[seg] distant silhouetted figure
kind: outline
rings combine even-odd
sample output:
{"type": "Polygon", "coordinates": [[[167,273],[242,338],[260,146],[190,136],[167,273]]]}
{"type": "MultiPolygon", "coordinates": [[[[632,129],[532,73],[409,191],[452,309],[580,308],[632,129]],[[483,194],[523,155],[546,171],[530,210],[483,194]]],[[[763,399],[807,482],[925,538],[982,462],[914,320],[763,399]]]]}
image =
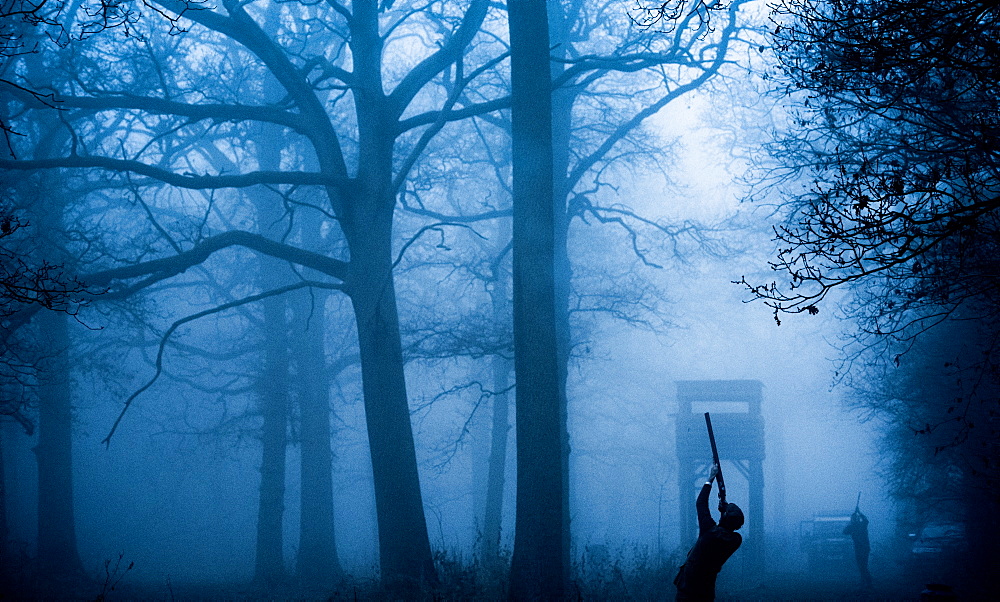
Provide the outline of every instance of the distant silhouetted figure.
{"type": "Polygon", "coordinates": [[[743,513],[737,505],[720,501],[719,509],[721,513],[719,524],[714,521],[711,515],[708,504],[713,482],[720,468],[714,464],[709,479],[704,485],[697,498],[696,504],[699,528],[699,536],[680,569],[674,581],[678,591],[676,599],[680,601],[712,601],[715,597],[716,578],[726,560],[739,548],[742,542],[741,534],[735,532],[745,523],[743,513]]]}
{"type": "Polygon", "coordinates": [[[869,520],[860,510],[858,505],[852,515],[850,523],[844,528],[843,533],[851,536],[853,541],[856,561],[862,580],[863,586],[868,589],[872,588],[872,578],[869,572],[868,566],[870,551],[870,544],[868,532],[868,528],[869,520]]]}

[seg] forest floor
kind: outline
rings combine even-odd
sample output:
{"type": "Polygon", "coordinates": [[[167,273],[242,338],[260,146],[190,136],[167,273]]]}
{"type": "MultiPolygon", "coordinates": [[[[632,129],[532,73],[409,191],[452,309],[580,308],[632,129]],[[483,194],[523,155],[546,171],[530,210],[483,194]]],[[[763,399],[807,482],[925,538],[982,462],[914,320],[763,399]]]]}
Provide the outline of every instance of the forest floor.
{"type": "MultiPolygon", "coordinates": [[[[0,580],[0,600],[88,600],[101,602],[119,600],[204,600],[208,601],[253,600],[343,600],[381,601],[394,599],[370,580],[347,583],[335,589],[311,590],[289,586],[262,588],[248,584],[216,583],[143,582],[126,578],[111,588],[109,583],[87,580],[57,583],[42,579],[35,582],[0,580]]],[[[718,602],[772,601],[863,602],[886,601],[919,601],[926,585],[916,577],[877,580],[873,590],[861,590],[855,577],[818,577],[801,573],[769,574],[755,587],[740,589],[720,584],[717,598],[718,602]]],[[[571,586],[571,600],[674,600],[676,591],[672,583],[673,569],[664,567],[641,575],[611,571],[598,573],[586,582],[576,581],[571,586]]],[[[438,601],[461,600],[505,600],[506,589],[502,583],[477,581],[473,571],[468,571],[461,580],[452,572],[438,589],[421,594],[417,599],[438,601]]],[[[956,587],[957,600],[985,599],[956,587]]],[[[927,598],[931,600],[945,600],[949,598],[927,598]]]]}
{"type": "Polygon", "coordinates": [[[927,587],[924,583],[894,579],[884,582],[876,583],[874,587],[868,590],[860,588],[855,579],[819,579],[803,574],[770,575],[761,585],[747,590],[719,592],[718,602],[770,601],[834,601],[857,602],[894,601],[916,601],[921,599],[921,592],[927,587]]]}
{"type": "MultiPolygon", "coordinates": [[[[347,587],[332,591],[312,591],[295,588],[279,588],[266,590],[238,584],[163,584],[120,584],[114,591],[102,591],[100,584],[91,584],[60,590],[7,592],[6,596],[0,588],[0,600],[91,600],[95,601],[132,600],[203,600],[208,601],[251,600],[350,600],[380,601],[394,599],[376,588],[347,587]]],[[[886,601],[919,601],[923,584],[892,583],[877,586],[872,590],[864,591],[845,583],[811,581],[797,575],[770,578],[765,584],[746,591],[719,591],[717,601],[722,602],[771,601],[863,602],[886,601]]],[[[573,600],[674,600],[675,591],[672,586],[654,591],[647,588],[640,594],[634,596],[623,592],[588,595],[579,594],[573,600]]],[[[436,592],[421,597],[426,600],[504,600],[505,596],[480,591],[474,594],[447,595],[436,592]]],[[[956,599],[977,599],[964,597],[956,599]]]]}

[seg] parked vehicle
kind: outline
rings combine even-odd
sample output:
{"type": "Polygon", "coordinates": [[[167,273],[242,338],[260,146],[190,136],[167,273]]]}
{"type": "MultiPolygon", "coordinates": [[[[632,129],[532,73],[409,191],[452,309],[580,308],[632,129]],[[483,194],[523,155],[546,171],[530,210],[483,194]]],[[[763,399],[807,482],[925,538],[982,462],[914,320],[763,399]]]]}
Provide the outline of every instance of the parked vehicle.
{"type": "Polygon", "coordinates": [[[819,515],[800,523],[800,548],[807,554],[809,570],[812,574],[837,573],[854,568],[854,555],[853,542],[850,536],[844,534],[844,529],[850,522],[850,513],[829,515],[819,515]]]}
{"type": "Polygon", "coordinates": [[[965,526],[962,522],[932,522],[926,524],[916,533],[910,535],[912,542],[910,553],[911,560],[918,565],[928,566],[941,563],[943,561],[952,561],[967,550],[967,542],[965,526]]]}

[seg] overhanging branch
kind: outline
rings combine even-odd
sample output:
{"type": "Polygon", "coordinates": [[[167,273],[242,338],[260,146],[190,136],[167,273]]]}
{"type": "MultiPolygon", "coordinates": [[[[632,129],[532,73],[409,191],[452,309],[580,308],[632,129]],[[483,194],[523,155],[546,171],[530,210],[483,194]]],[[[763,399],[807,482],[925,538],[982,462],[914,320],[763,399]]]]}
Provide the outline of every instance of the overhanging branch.
{"type": "Polygon", "coordinates": [[[196,189],[243,188],[262,184],[286,185],[343,185],[344,181],[321,172],[302,172],[260,171],[228,175],[222,174],[216,175],[180,174],[138,161],[96,156],[71,156],[61,158],[30,160],[16,160],[0,159],[0,170],[31,171],[41,169],[102,169],[117,172],[139,174],[179,188],[196,189]]]}
{"type": "Polygon", "coordinates": [[[154,384],[162,373],[163,367],[163,354],[169,338],[180,326],[198,319],[236,307],[303,288],[309,287],[329,289],[339,289],[343,287],[337,284],[311,281],[304,281],[237,300],[190,315],[175,321],[167,330],[161,338],[158,348],[155,364],[155,373],[150,379],[127,399],[120,413],[114,422],[108,434],[101,443],[109,448],[111,439],[128,409],[136,398],[154,384]]]}

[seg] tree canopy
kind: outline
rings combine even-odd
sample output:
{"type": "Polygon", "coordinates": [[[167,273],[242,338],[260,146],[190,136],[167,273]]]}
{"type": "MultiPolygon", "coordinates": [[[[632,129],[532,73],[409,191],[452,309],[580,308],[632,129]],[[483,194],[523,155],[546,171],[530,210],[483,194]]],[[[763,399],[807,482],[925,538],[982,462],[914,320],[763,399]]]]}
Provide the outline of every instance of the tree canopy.
{"type": "Polygon", "coordinates": [[[796,0],[779,3],[774,8],[772,37],[781,89],[790,102],[802,102],[793,112],[792,133],[771,146],[780,178],[803,185],[785,189],[786,222],[774,230],[779,252],[772,267],[781,280],[769,284],[747,283],[751,290],[779,313],[818,312],[819,304],[833,289],[849,283],[879,290],[857,309],[865,330],[907,339],[963,306],[978,305],[977,312],[992,313],[997,293],[996,241],[1000,200],[1000,155],[996,152],[1000,107],[995,83],[1000,72],[1000,12],[992,2],[920,2],[913,0],[866,2],[796,0]]]}
{"type": "Polygon", "coordinates": [[[985,1],[927,2],[904,0],[853,2],[842,0],[785,0],[774,5],[770,38],[776,68],[771,75],[790,115],[787,130],[770,145],[769,178],[758,197],[776,200],[784,220],[773,229],[778,253],[770,265],[778,279],[765,283],[741,281],[772,309],[779,324],[781,313],[817,313],[834,290],[845,321],[848,403],[866,417],[880,420],[886,472],[895,496],[912,515],[902,520],[963,520],[978,527],[970,534],[972,582],[991,592],[988,566],[995,565],[999,479],[995,463],[1000,372],[995,356],[1000,335],[1000,155],[997,151],[1000,128],[1000,7],[985,1]]]}

